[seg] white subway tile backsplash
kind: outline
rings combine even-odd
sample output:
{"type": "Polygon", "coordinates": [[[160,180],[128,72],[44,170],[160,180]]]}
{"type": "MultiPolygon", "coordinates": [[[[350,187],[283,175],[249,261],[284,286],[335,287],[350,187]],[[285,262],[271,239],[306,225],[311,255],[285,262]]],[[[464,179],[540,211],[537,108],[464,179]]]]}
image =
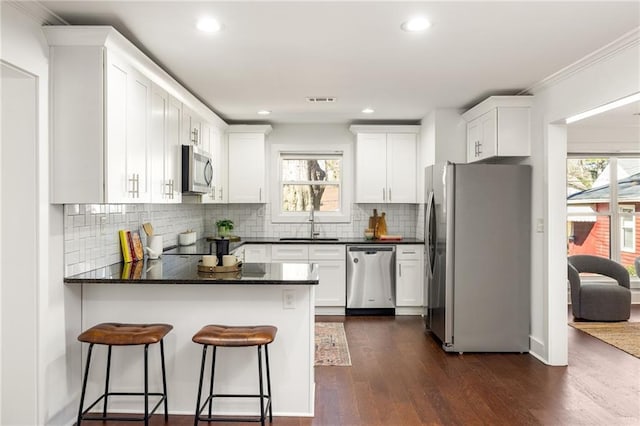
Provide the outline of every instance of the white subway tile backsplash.
{"type": "MultiPolygon", "coordinates": [[[[287,224],[271,222],[271,205],[265,204],[197,205],[193,204],[163,205],[150,204],[142,205],[65,205],[64,230],[65,274],[69,276],[122,261],[118,231],[122,229],[139,231],[145,246],[146,236],[140,226],[147,221],[153,224],[155,234],[162,234],[165,247],[177,244],[177,234],[190,229],[195,231],[199,237],[216,234],[215,222],[222,218],[230,218],[236,224],[232,233],[247,238],[301,236],[307,236],[310,226],[306,223],[287,224]]],[[[399,234],[409,237],[421,237],[423,214],[418,205],[368,204],[353,204],[351,223],[317,223],[316,228],[323,236],[347,238],[360,238],[374,209],[386,213],[387,226],[389,234],[399,234]]]]}

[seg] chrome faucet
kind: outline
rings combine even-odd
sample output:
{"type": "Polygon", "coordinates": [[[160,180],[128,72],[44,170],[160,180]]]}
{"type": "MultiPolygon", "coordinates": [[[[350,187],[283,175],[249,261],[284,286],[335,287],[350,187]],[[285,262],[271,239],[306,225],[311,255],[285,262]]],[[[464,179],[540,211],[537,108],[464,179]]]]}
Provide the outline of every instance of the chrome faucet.
{"type": "Polygon", "coordinates": [[[311,239],[315,239],[315,237],[319,236],[320,232],[315,232],[315,221],[314,210],[314,206],[310,206],[312,207],[310,211],[309,221],[311,226],[310,227],[310,237],[311,239]]]}

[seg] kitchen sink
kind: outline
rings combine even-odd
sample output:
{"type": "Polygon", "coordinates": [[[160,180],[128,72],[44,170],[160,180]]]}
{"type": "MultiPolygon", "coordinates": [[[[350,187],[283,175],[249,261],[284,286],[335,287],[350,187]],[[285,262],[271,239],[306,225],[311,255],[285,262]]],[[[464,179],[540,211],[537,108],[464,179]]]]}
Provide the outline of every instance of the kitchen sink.
{"type": "Polygon", "coordinates": [[[338,241],[338,238],[318,238],[298,237],[282,237],[281,236],[280,241],[338,241]]]}

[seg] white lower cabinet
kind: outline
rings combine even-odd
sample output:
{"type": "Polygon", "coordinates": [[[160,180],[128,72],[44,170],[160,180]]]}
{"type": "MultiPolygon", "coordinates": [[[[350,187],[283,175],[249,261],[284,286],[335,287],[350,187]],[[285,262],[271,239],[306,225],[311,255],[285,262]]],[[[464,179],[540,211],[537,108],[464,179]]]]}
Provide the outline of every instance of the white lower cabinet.
{"type": "Polygon", "coordinates": [[[309,245],[309,263],[316,263],[319,267],[320,281],[315,291],[315,305],[318,307],[339,307],[344,308],[346,304],[346,270],[345,249],[345,245],[309,245]]]}
{"type": "Polygon", "coordinates": [[[246,244],[233,251],[233,254],[240,258],[246,263],[271,263],[271,248],[270,244],[246,244]]]}
{"type": "Polygon", "coordinates": [[[418,307],[423,305],[423,278],[423,253],[424,247],[421,245],[398,245],[396,251],[396,306],[401,307],[418,307]]]}
{"type": "Polygon", "coordinates": [[[287,263],[316,263],[319,267],[319,283],[315,290],[315,307],[325,307],[341,309],[340,313],[344,313],[344,309],[346,302],[346,275],[345,246],[330,244],[273,244],[271,251],[271,261],[287,263]]]}

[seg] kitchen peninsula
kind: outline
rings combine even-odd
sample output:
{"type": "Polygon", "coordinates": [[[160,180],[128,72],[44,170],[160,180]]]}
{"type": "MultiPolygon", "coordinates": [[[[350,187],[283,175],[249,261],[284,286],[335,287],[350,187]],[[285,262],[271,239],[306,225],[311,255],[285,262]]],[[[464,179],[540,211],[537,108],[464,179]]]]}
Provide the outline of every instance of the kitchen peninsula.
{"type": "MultiPolygon", "coordinates": [[[[193,334],[206,324],[251,325],[275,325],[278,329],[276,340],[270,345],[270,357],[274,416],[312,416],[314,412],[314,288],[318,283],[318,267],[312,264],[268,263],[246,263],[238,273],[215,274],[198,272],[199,255],[165,255],[157,260],[147,260],[127,265],[120,263],[65,278],[65,284],[82,286],[82,330],[102,322],[169,323],[175,327],[165,340],[169,413],[175,414],[192,414],[195,406],[201,349],[191,341],[193,334]]],[[[246,348],[220,348],[216,371],[216,391],[224,393],[255,393],[258,386],[256,374],[257,353],[246,348]]],[[[121,347],[113,351],[112,390],[135,391],[143,387],[141,348],[121,347]]],[[[218,412],[232,414],[255,414],[260,410],[253,399],[232,399],[218,403],[218,412]]],[[[104,382],[104,372],[98,367],[92,371],[87,388],[88,398],[99,394],[104,382]]],[[[161,376],[155,372],[159,365],[159,353],[150,349],[150,389],[161,389],[161,376]]],[[[122,401],[114,398],[109,411],[140,412],[140,401],[122,401]]],[[[93,364],[104,365],[107,350],[95,350],[93,364]]],[[[87,354],[83,347],[83,364],[87,354]]]]}

